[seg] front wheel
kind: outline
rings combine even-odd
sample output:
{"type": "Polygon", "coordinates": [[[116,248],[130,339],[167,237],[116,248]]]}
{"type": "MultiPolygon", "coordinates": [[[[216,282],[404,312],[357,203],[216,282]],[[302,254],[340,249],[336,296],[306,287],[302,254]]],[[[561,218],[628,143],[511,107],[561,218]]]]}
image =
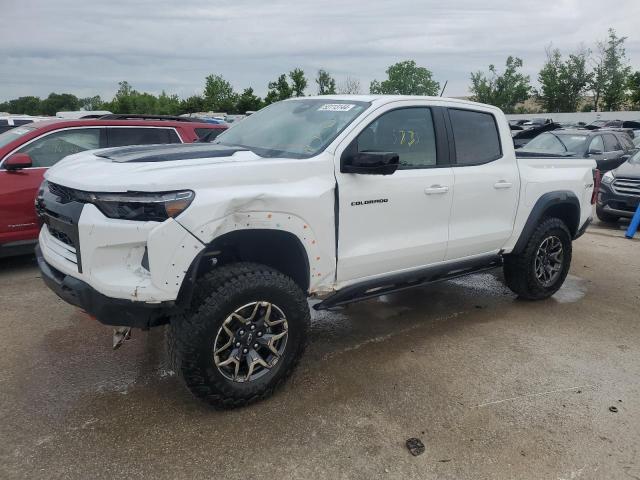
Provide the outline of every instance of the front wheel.
{"type": "Polygon", "coordinates": [[[201,283],[210,291],[198,297],[199,305],[194,305],[190,312],[171,321],[170,327],[174,343],[174,363],[189,390],[196,396],[217,408],[231,408],[244,405],[269,396],[279,384],[291,374],[304,349],[310,317],[306,296],[293,280],[276,270],[257,264],[238,263],[217,268],[206,276],[201,283]]]}
{"type": "Polygon", "coordinates": [[[557,218],[549,218],[542,221],[531,236],[524,250],[518,254],[510,254],[505,256],[504,269],[505,280],[508,287],[521,298],[532,300],[538,300],[550,297],[560,289],[569,271],[572,254],[572,242],[570,233],[564,222],[557,218]]]}

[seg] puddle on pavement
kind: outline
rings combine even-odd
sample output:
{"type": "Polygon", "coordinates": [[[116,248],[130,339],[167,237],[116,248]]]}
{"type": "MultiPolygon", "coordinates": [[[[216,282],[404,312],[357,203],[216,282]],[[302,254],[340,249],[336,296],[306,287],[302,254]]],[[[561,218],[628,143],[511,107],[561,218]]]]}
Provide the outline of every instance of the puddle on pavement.
{"type": "Polygon", "coordinates": [[[480,273],[471,275],[451,280],[448,282],[455,285],[481,292],[499,295],[509,294],[510,290],[505,286],[503,282],[491,273],[480,273]]]}
{"type": "Polygon", "coordinates": [[[568,275],[562,287],[552,298],[561,303],[573,303],[578,301],[584,297],[587,291],[587,281],[579,277],[568,275]]]}

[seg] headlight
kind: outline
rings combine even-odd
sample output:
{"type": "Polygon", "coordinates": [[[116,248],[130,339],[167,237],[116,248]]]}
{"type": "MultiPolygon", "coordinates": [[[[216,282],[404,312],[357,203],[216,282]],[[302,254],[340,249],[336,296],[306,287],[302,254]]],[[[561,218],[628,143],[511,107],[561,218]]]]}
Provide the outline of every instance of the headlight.
{"type": "Polygon", "coordinates": [[[105,216],[112,218],[141,221],[163,221],[167,219],[176,217],[190,205],[195,196],[194,192],[185,189],[185,191],[158,193],[96,193],[82,192],[85,198],[80,199],[96,206],[105,216]]]}
{"type": "Polygon", "coordinates": [[[613,171],[607,171],[602,177],[601,182],[605,184],[611,184],[615,177],[614,176],[612,172],[613,171]]]}

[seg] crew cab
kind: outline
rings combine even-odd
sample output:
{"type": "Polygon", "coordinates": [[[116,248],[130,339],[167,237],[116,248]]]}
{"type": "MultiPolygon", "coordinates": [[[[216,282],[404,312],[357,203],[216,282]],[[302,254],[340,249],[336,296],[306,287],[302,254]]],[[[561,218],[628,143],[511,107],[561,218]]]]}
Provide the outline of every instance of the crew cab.
{"type": "Polygon", "coordinates": [[[222,132],[227,126],[195,122],[179,117],[132,115],[110,115],[97,120],[53,120],[24,124],[0,134],[0,257],[32,252],[39,232],[34,206],[35,197],[45,171],[67,155],[90,149],[142,144],[190,143],[212,132],[222,132]]]}
{"type": "Polygon", "coordinates": [[[580,236],[591,220],[595,163],[592,159],[536,158],[516,159],[507,119],[496,107],[454,99],[395,96],[321,96],[292,99],[272,104],[221,134],[212,144],[128,147],[81,153],[66,158],[47,172],[36,202],[43,222],[37,255],[43,280],[57,295],[124,335],[130,327],[146,329],[168,324],[168,343],[175,367],[193,394],[217,407],[235,407],[265,397],[291,373],[303,351],[310,323],[309,296],[315,309],[326,309],[384,294],[503,266],[507,285],[523,299],[539,300],[553,295],[561,286],[570,268],[572,240],[580,236]]]}

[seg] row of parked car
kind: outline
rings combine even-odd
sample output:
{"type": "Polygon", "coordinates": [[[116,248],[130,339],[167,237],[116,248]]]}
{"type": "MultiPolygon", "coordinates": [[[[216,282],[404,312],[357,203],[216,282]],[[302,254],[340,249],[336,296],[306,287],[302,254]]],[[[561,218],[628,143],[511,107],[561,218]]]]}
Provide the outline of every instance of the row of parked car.
{"type": "Polygon", "coordinates": [[[597,120],[589,124],[562,125],[549,119],[539,118],[532,121],[522,120],[512,120],[510,124],[515,146],[520,157],[562,156],[569,158],[591,158],[595,160],[599,171],[603,175],[596,206],[596,214],[601,221],[615,223],[621,218],[630,218],[636,210],[640,197],[640,122],[616,120],[597,120]]]}
{"type": "Polygon", "coordinates": [[[38,236],[39,226],[34,207],[34,199],[46,170],[68,155],[91,149],[151,144],[170,144],[191,143],[197,141],[211,141],[229,127],[225,124],[216,124],[183,117],[110,114],[99,118],[61,119],[34,121],[34,117],[11,117],[11,127],[0,133],[0,257],[26,252],[32,252],[38,236]]]}

